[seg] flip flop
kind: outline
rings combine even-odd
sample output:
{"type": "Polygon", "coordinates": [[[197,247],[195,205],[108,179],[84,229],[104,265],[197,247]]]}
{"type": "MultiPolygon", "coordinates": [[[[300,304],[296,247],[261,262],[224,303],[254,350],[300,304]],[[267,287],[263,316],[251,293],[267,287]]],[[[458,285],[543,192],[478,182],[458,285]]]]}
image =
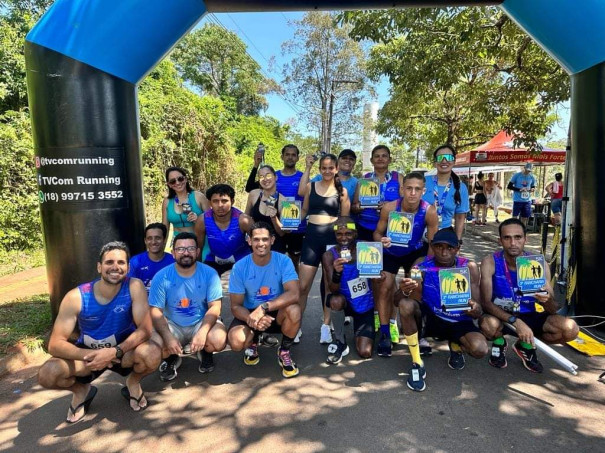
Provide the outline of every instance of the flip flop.
{"type": "Polygon", "coordinates": [[[80,422],[86,415],[91,404],[97,393],[97,388],[92,385],[84,401],[76,406],[77,407],[73,408],[70,403],[69,410],[73,416],[82,406],[84,408],[83,415],[76,420],[71,421],[66,419],[66,423],[73,424],[80,422]]]}
{"type": "Polygon", "coordinates": [[[140,406],[140,402],[143,398],[145,395],[143,391],[138,399],[130,395],[130,394],[129,390],[127,386],[123,386],[121,390],[121,395],[128,401],[129,405],[130,408],[135,412],[140,412],[146,409],[149,405],[148,401],[146,406],[140,406]],[[139,405],[139,410],[137,411],[130,406],[130,401],[133,400],[139,405]]]}

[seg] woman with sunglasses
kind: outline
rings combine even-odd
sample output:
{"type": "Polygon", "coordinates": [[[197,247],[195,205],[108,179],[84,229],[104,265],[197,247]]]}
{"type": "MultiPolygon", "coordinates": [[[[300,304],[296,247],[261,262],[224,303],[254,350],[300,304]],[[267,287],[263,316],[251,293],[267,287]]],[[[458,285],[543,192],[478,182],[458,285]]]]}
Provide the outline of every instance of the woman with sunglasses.
{"type": "Polygon", "coordinates": [[[456,152],[454,146],[446,144],[438,147],[433,153],[434,159],[434,165],[438,173],[433,176],[426,176],[426,189],[423,199],[429,203],[434,205],[437,211],[439,222],[439,229],[453,226],[461,245],[466,215],[469,210],[469,201],[468,190],[465,184],[461,184],[460,179],[453,170],[455,163],[456,152]]]}
{"type": "Polygon", "coordinates": [[[169,167],[165,173],[168,190],[168,196],[163,200],[162,209],[162,222],[169,230],[171,223],[174,229],[173,235],[183,232],[194,232],[194,224],[198,216],[203,214],[203,212],[209,209],[209,204],[207,199],[201,192],[193,190],[190,185],[185,170],[179,167],[169,167]]]}
{"type": "MultiPolygon", "coordinates": [[[[319,161],[319,169],[322,179],[317,182],[309,182],[304,191],[304,199],[302,209],[302,217],[304,218],[308,215],[307,229],[303,243],[299,268],[300,294],[299,302],[303,313],[305,309],[309,292],[323,255],[329,245],[336,244],[335,233],[333,227],[339,216],[348,216],[350,212],[350,201],[347,189],[343,187],[338,175],[338,168],[337,157],[332,154],[325,154],[319,161]]],[[[327,335],[330,331],[330,311],[324,307],[324,321],[322,325],[322,343],[331,343],[331,335],[327,335]]],[[[313,156],[307,156],[306,167],[312,166],[314,161],[313,156]]],[[[302,332],[298,332],[296,343],[300,336],[302,332]]]]}
{"type": "Polygon", "coordinates": [[[274,168],[268,165],[262,165],[258,170],[259,189],[254,189],[249,193],[245,213],[251,217],[256,222],[262,221],[273,227],[273,233],[276,238],[270,250],[285,254],[285,246],[282,239],[284,232],[279,218],[281,204],[284,199],[282,195],[277,192],[276,186],[277,176],[274,168]]]}

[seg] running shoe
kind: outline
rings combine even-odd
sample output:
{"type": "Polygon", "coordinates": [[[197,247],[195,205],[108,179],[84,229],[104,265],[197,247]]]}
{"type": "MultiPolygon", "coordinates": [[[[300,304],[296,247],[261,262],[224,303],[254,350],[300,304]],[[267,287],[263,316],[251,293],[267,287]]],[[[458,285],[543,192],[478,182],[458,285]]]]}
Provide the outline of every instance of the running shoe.
{"type": "Polygon", "coordinates": [[[299,373],[299,369],[294,361],[292,360],[290,350],[285,350],[280,347],[278,350],[278,362],[282,369],[282,375],[286,378],[296,377],[299,373]]]}
{"type": "Polygon", "coordinates": [[[213,353],[203,350],[197,352],[197,359],[201,362],[199,366],[198,371],[203,374],[209,373],[213,372],[215,367],[213,359],[213,353]]]}
{"type": "Polygon", "coordinates": [[[177,376],[177,370],[180,366],[182,362],[181,356],[177,355],[170,355],[166,360],[162,361],[159,368],[160,380],[165,382],[174,380],[177,376]]]}
{"type": "Polygon", "coordinates": [[[537,357],[537,353],[535,348],[531,349],[526,349],[521,346],[519,341],[513,345],[513,349],[518,356],[522,359],[523,364],[525,368],[532,372],[537,373],[543,373],[543,366],[539,361],[537,357]]]}
{"type": "Polygon", "coordinates": [[[341,343],[341,342],[337,340],[333,343],[328,346],[328,350],[327,363],[332,364],[337,364],[341,362],[343,357],[347,356],[350,351],[345,338],[345,343],[341,343]]]}
{"type": "Polygon", "coordinates": [[[293,341],[293,343],[297,344],[300,343],[300,339],[302,335],[302,329],[299,329],[299,330],[296,335],[293,341]]]}
{"type": "Polygon", "coordinates": [[[273,347],[278,346],[280,342],[279,341],[275,336],[268,334],[264,333],[260,335],[259,340],[259,344],[263,346],[269,347],[273,347]]]}
{"type": "Polygon", "coordinates": [[[326,324],[322,324],[320,334],[320,344],[329,344],[333,342],[330,326],[326,324]]]}
{"type": "Polygon", "coordinates": [[[257,365],[259,363],[260,359],[258,353],[258,349],[257,351],[258,346],[256,343],[252,343],[249,347],[245,349],[244,353],[244,357],[243,359],[245,364],[251,366],[257,365]]]}
{"type": "Polygon", "coordinates": [[[392,353],[392,348],[390,336],[384,333],[380,333],[379,341],[377,347],[377,354],[382,357],[391,357],[392,353]]]}
{"type": "Polygon", "coordinates": [[[351,316],[345,316],[344,325],[347,326],[353,322],[353,317],[351,316]]]}
{"type": "Polygon", "coordinates": [[[420,356],[428,356],[432,355],[432,348],[429,343],[425,338],[420,338],[419,343],[420,356]]]}
{"type": "Polygon", "coordinates": [[[426,377],[426,372],[425,367],[420,365],[414,362],[410,370],[409,375],[407,381],[407,385],[411,390],[420,392],[426,390],[426,384],[424,380],[426,377]]]}
{"type": "Polygon", "coordinates": [[[389,330],[390,328],[390,335],[391,341],[394,345],[399,343],[399,329],[397,323],[390,323],[389,330]]]}
{"type": "Polygon", "coordinates": [[[506,339],[504,345],[497,345],[492,343],[491,354],[488,363],[492,366],[496,368],[506,368],[507,366],[506,354],[507,348],[506,339]]]}
{"type": "Polygon", "coordinates": [[[465,359],[463,354],[461,350],[457,351],[452,350],[452,342],[449,343],[450,349],[450,355],[448,361],[448,365],[451,369],[456,370],[460,370],[464,369],[465,365],[465,359]]]}

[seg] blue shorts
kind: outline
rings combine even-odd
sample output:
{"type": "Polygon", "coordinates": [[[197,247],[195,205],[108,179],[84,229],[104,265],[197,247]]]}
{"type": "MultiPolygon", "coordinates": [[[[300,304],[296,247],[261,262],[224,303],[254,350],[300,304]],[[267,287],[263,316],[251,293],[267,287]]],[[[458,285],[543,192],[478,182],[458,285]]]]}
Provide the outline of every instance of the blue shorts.
{"type": "Polygon", "coordinates": [[[527,218],[531,217],[531,202],[521,202],[515,201],[513,204],[512,217],[518,217],[519,215],[523,218],[527,218]]]}
{"type": "Polygon", "coordinates": [[[558,199],[553,199],[551,202],[551,212],[554,214],[560,213],[562,210],[562,199],[560,198],[558,199]]]}

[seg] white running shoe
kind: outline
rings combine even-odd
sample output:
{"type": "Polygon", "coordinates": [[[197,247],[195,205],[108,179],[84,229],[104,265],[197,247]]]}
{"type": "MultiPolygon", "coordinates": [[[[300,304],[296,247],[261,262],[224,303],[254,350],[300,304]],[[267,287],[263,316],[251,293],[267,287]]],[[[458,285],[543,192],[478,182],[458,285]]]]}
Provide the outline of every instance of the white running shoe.
{"type": "Polygon", "coordinates": [[[321,329],[320,340],[320,344],[329,344],[333,342],[331,330],[329,325],[323,324],[322,323],[321,329]]]}

